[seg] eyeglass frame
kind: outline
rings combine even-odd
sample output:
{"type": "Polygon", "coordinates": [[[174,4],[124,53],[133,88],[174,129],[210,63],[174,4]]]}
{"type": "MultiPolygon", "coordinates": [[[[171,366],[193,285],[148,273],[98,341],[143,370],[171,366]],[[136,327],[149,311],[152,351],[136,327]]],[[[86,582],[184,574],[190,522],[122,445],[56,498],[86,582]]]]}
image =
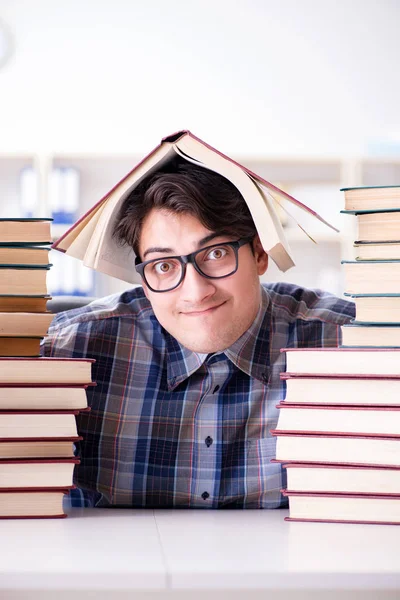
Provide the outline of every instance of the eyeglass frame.
{"type": "Polygon", "coordinates": [[[186,269],[188,264],[192,264],[197,272],[202,276],[208,279],[222,279],[231,276],[237,272],[239,265],[238,249],[250,242],[255,238],[251,237],[245,237],[235,241],[224,242],[207,246],[186,255],[181,255],[165,256],[155,259],[147,260],[149,261],[139,262],[139,257],[136,257],[135,262],[135,268],[150,290],[156,293],[162,293],[174,290],[182,283],[186,275],[186,269]],[[226,275],[218,276],[211,276],[202,272],[195,260],[196,255],[212,248],[216,248],[227,245],[231,246],[235,253],[236,265],[235,269],[226,275]],[[151,287],[148,282],[144,273],[144,269],[148,264],[162,261],[168,259],[177,259],[181,265],[181,276],[177,284],[170,288],[163,290],[157,290],[151,287]]]}

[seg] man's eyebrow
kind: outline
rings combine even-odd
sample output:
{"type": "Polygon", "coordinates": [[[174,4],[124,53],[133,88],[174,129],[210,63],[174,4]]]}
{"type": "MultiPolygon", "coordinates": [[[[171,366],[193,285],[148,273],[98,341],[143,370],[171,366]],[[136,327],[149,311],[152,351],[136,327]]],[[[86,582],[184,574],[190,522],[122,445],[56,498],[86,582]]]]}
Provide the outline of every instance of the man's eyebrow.
{"type": "MultiPolygon", "coordinates": [[[[156,247],[151,247],[147,249],[143,254],[143,260],[149,253],[161,253],[164,255],[171,255],[175,252],[172,248],[168,247],[164,247],[154,246],[156,247]]],[[[197,244],[199,249],[200,248],[216,238],[222,235],[219,233],[212,233],[200,239],[197,244]]]]}
{"type": "Polygon", "coordinates": [[[173,252],[174,251],[170,248],[166,247],[149,247],[143,254],[143,258],[147,257],[145,256],[151,253],[155,253],[172,254],[173,252]]]}

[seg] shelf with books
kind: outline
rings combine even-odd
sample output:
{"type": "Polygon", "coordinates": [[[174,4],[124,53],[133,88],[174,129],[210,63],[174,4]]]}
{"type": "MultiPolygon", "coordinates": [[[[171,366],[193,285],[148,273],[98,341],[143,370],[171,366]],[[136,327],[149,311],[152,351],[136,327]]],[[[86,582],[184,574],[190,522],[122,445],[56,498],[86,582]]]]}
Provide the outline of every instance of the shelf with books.
{"type": "Polygon", "coordinates": [[[382,158],[378,157],[374,158],[364,158],[362,161],[362,171],[361,175],[362,179],[362,185],[366,186],[393,185],[400,185],[400,155],[399,158],[392,157],[390,158],[382,158]]]}
{"type": "Polygon", "coordinates": [[[65,167],[53,166],[50,170],[48,184],[48,200],[54,225],[61,225],[70,226],[76,221],[80,202],[80,169],[71,166],[65,167]]]}
{"type": "MultiPolygon", "coordinates": [[[[80,217],[111,189],[139,160],[139,156],[117,155],[75,154],[70,153],[53,155],[50,167],[52,171],[70,171],[79,173],[79,201],[76,211],[76,220],[80,217]]],[[[63,293],[82,294],[86,290],[85,294],[99,297],[123,291],[132,286],[128,283],[94,272],[81,264],[81,262],[69,257],[61,256],[59,252],[54,252],[64,264],[69,263],[68,268],[70,273],[75,272],[73,278],[68,280],[66,288],[73,291],[63,293]],[[89,277],[91,273],[92,281],[89,288],[89,277]]],[[[53,224],[53,241],[57,239],[70,227],[70,223],[64,223],[59,222],[53,224]]],[[[51,282],[51,286],[57,283],[51,282]]],[[[59,279],[60,285],[63,281],[59,279]]]]}
{"type": "Polygon", "coordinates": [[[307,239],[299,239],[295,241],[289,237],[289,243],[294,255],[296,258],[296,265],[286,273],[280,272],[274,263],[270,260],[267,272],[261,279],[262,282],[291,282],[306,287],[323,289],[339,296],[343,293],[344,287],[344,278],[340,263],[343,252],[340,240],[325,240],[316,244],[307,239]]]}
{"type": "Polygon", "coordinates": [[[52,158],[52,162],[51,166],[52,170],[57,169],[72,169],[78,171],[80,180],[79,187],[80,199],[77,211],[77,219],[81,216],[113,187],[139,160],[140,156],[113,155],[107,156],[103,155],[67,154],[63,155],[55,154],[52,158]]]}
{"type": "MultiPolygon", "coordinates": [[[[300,158],[297,165],[293,160],[288,162],[289,169],[287,174],[281,171],[280,187],[299,200],[320,214],[338,229],[339,233],[329,230],[309,215],[300,213],[295,207],[290,207],[290,217],[283,215],[286,235],[295,257],[296,266],[287,273],[281,274],[272,264],[264,277],[264,281],[286,281],[309,287],[321,288],[340,296],[343,292],[344,282],[340,266],[341,261],[347,257],[353,257],[354,223],[339,213],[344,204],[340,189],[344,180],[358,183],[360,170],[358,161],[346,161],[338,159],[310,159],[302,161],[300,158]],[[316,243],[311,242],[298,225],[306,229],[316,243]],[[304,173],[299,176],[299,170],[304,169],[304,173]]],[[[271,173],[276,165],[271,163],[271,173]]],[[[284,168],[283,162],[280,168],[284,168]]]]}
{"type": "Polygon", "coordinates": [[[99,295],[96,289],[96,273],[71,257],[62,255],[58,252],[53,250],[50,253],[50,259],[52,266],[48,275],[47,282],[49,293],[53,296],[61,296],[65,295],[80,296],[95,296],[99,295]]]}
{"type": "MultiPolygon", "coordinates": [[[[27,153],[25,154],[0,154],[0,218],[14,217],[33,216],[28,214],[24,214],[24,208],[22,202],[23,192],[22,188],[23,182],[21,178],[21,174],[27,172],[32,172],[35,164],[35,155],[27,153]]],[[[34,187],[30,202],[33,207],[37,204],[37,188],[34,187]]]]}
{"type": "Polygon", "coordinates": [[[247,157],[238,157],[236,160],[251,170],[272,182],[280,182],[280,187],[285,188],[294,184],[316,184],[335,183],[341,178],[342,160],[336,157],[269,157],[268,156],[255,158],[247,157]]]}

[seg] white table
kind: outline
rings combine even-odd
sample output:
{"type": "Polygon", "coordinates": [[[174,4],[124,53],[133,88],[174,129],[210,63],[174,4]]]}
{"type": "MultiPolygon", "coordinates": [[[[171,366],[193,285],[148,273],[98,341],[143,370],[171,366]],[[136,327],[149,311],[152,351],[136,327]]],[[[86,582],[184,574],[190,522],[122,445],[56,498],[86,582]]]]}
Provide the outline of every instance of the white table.
{"type": "Polygon", "coordinates": [[[400,527],[335,524],[291,523],[283,521],[288,511],[278,510],[142,510],[71,509],[66,520],[0,520],[0,599],[58,600],[93,599],[197,600],[276,599],[282,600],[361,599],[375,600],[400,598],[400,527]]]}

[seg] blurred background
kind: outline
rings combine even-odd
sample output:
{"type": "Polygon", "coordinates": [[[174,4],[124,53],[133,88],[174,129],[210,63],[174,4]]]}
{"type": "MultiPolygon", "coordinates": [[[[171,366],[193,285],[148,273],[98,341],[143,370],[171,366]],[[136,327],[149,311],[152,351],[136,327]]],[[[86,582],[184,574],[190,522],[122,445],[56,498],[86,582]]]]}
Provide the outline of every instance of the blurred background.
{"type": "MultiPolygon", "coordinates": [[[[282,217],[297,265],[284,275],[271,265],[264,280],[287,280],[311,287],[320,287],[341,295],[344,288],[340,260],[354,258],[355,218],[339,214],[343,206],[341,187],[364,185],[400,185],[400,79],[397,72],[400,59],[399,0],[201,0],[141,0],[0,0],[0,217],[53,217],[55,239],[87,210],[166,135],[185,128],[289,192],[340,229],[340,235],[296,211],[295,216],[317,242],[315,246],[283,212],[282,217]]],[[[48,283],[51,294],[105,295],[128,288],[129,284],[90,271],[75,260],[52,250],[48,283]]]]}

